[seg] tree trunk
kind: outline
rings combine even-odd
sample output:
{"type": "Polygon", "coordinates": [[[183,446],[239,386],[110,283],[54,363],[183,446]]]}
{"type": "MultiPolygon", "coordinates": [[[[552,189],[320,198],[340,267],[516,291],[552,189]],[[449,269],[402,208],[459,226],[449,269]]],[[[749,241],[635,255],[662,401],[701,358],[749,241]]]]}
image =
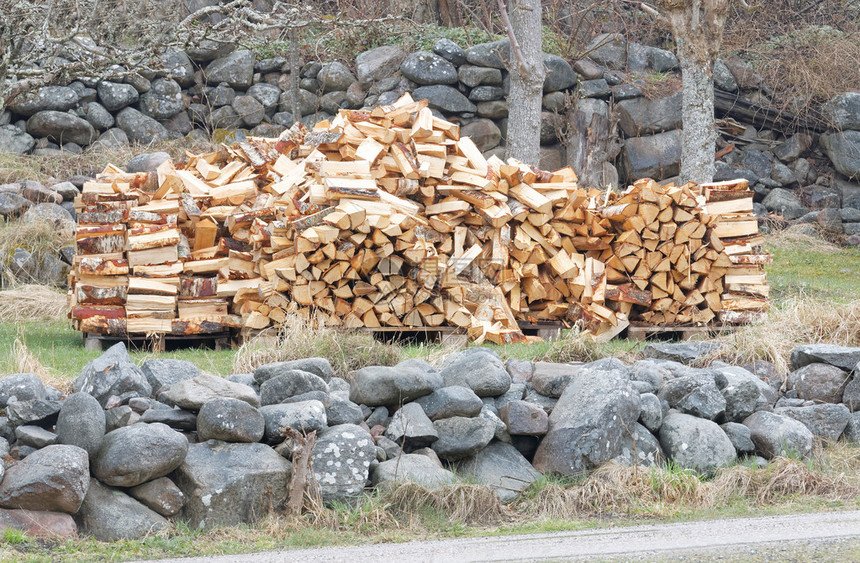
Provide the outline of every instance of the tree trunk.
{"type": "Polygon", "coordinates": [[[508,31],[511,43],[509,111],[506,145],[506,157],[512,157],[528,164],[538,165],[540,157],[541,106],[545,71],[542,52],[541,7],[541,0],[515,0],[508,9],[510,23],[508,31]]]}
{"type": "Polygon", "coordinates": [[[691,53],[685,53],[685,44],[680,43],[678,53],[682,76],[682,112],[683,128],[681,136],[681,165],[680,178],[682,182],[708,183],[712,181],[715,173],[716,130],[714,120],[713,61],[698,61],[693,58],[691,53]]]}

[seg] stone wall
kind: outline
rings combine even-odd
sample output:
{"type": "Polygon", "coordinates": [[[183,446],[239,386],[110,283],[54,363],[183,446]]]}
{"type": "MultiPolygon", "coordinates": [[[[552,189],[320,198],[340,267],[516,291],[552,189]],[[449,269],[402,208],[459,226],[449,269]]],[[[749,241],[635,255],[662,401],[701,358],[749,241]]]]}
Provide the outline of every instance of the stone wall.
{"type": "Polygon", "coordinates": [[[324,357],[261,365],[253,372],[222,377],[202,372],[188,361],[154,358],[134,365],[121,342],[87,365],[74,383],[74,393],[66,395],[24,372],[0,378],[0,479],[0,526],[22,527],[32,534],[87,535],[103,541],[140,537],[166,528],[176,518],[202,529],[251,522],[284,503],[290,479],[293,444],[285,429],[318,433],[312,453],[313,475],[325,503],[357,501],[369,489],[410,481],[434,489],[463,480],[489,487],[505,503],[513,500],[544,473],[579,476],[607,462],[650,467],[667,460],[705,475],[742,460],[763,467],[780,455],[807,456],[816,440],[860,440],[860,348],[819,345],[798,346],[791,352],[791,373],[783,374],[766,361],[742,367],[715,362],[705,369],[689,366],[720,345],[710,342],[647,345],[644,359],[629,366],[612,357],[589,363],[560,364],[500,359],[492,349],[474,348],[454,353],[434,365],[413,358],[392,366],[364,367],[342,380],[324,357]]]}

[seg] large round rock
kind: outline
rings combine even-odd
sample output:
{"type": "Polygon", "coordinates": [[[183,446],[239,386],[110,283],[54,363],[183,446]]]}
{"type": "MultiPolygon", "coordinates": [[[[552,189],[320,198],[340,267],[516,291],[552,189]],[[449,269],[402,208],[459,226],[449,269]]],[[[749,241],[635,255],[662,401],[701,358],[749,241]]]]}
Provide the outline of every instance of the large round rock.
{"type": "Polygon", "coordinates": [[[121,491],[105,486],[96,479],[91,479],[86,497],[75,518],[81,532],[99,541],[113,541],[125,539],[140,539],[150,534],[167,528],[169,524],[166,519],[121,491]]]}
{"type": "Polygon", "coordinates": [[[666,417],[659,431],[660,444],[668,457],[682,467],[693,469],[704,474],[710,474],[719,467],[727,466],[736,459],[736,451],[727,435],[717,424],[712,421],[686,414],[676,413],[666,417]]]}
{"type": "Polygon", "coordinates": [[[41,511],[56,511],[74,514],[80,507],[87,492],[89,484],[89,463],[86,451],[78,447],[69,445],[51,445],[32,453],[8,469],[0,485],[0,506],[8,508],[18,508],[41,511]]]}
{"type": "Polygon", "coordinates": [[[443,382],[441,374],[425,362],[418,360],[408,360],[392,367],[376,366],[363,368],[355,372],[350,388],[349,399],[355,403],[370,406],[388,405],[393,406],[401,404],[431,393],[442,386],[443,382]]]}
{"type": "Polygon", "coordinates": [[[305,371],[295,369],[283,372],[278,375],[267,380],[260,386],[260,397],[262,406],[280,403],[291,397],[314,391],[321,391],[328,394],[329,388],[325,381],[316,375],[305,371]]]}
{"type": "Polygon", "coordinates": [[[742,423],[750,429],[750,435],[758,453],[768,458],[783,455],[792,454],[804,457],[811,452],[813,444],[813,434],[804,424],[789,417],[765,411],[759,411],[746,418],[742,423]]]}
{"type": "Polygon", "coordinates": [[[56,426],[56,432],[59,443],[77,446],[86,450],[91,459],[98,452],[105,434],[105,413],[98,401],[87,393],[79,392],[71,395],[62,403],[56,426]]]}
{"type": "Polygon", "coordinates": [[[314,473],[323,499],[326,503],[351,500],[361,495],[368,477],[371,461],[375,460],[376,450],[372,437],[366,430],[356,425],[344,424],[331,427],[319,434],[312,455],[314,473]]]}
{"type": "Polygon", "coordinates": [[[199,441],[214,439],[229,442],[258,442],[263,436],[265,423],[264,418],[258,409],[241,400],[229,398],[218,398],[210,401],[203,405],[197,416],[197,430],[199,441]]]}
{"type": "Polygon", "coordinates": [[[497,354],[493,351],[486,348],[468,349],[448,357],[441,367],[445,387],[457,385],[472,389],[478,397],[490,397],[502,395],[510,388],[511,378],[497,354]]]}
{"type": "Polygon", "coordinates": [[[141,423],[117,429],[105,435],[102,446],[93,462],[93,474],[101,481],[109,485],[124,487],[132,487],[153,479],[167,475],[181,464],[185,458],[188,447],[187,439],[181,434],[162,423],[145,424],[141,423]]]}
{"type": "Polygon", "coordinates": [[[823,363],[810,363],[788,374],[788,381],[789,387],[797,392],[797,396],[801,399],[819,401],[827,403],[841,403],[844,390],[849,381],[849,374],[837,367],[823,363]]]}
{"type": "Polygon", "coordinates": [[[435,54],[428,52],[420,51],[409,54],[401,65],[400,69],[402,74],[407,78],[421,85],[440,84],[455,84],[458,79],[458,74],[455,66],[443,58],[435,54]]]}
{"type": "Polygon", "coordinates": [[[549,430],[537,450],[533,464],[538,471],[545,472],[549,471],[565,475],[577,475],[615,457],[620,453],[624,438],[639,417],[640,411],[640,399],[621,370],[600,371],[583,369],[565,389],[549,417],[549,430]]]}

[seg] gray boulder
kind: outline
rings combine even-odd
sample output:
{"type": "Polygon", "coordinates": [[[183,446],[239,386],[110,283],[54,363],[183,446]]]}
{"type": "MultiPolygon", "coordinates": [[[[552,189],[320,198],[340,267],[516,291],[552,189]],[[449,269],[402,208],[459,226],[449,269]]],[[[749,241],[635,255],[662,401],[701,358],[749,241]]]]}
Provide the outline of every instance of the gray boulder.
{"type": "Polygon", "coordinates": [[[675,408],[687,413],[710,420],[715,420],[726,412],[726,400],[716,385],[713,374],[706,372],[700,372],[676,378],[664,384],[657,396],[662,401],[667,401],[670,407],[675,408]]]}
{"type": "Polygon", "coordinates": [[[475,45],[466,50],[465,55],[468,62],[473,65],[501,69],[505,69],[506,65],[510,58],[510,42],[507,38],[497,41],[475,45]]]}
{"type": "Polygon", "coordinates": [[[713,74],[715,86],[720,89],[730,92],[735,92],[738,90],[738,86],[732,74],[720,58],[714,64],[713,74]]]}
{"type": "Polygon", "coordinates": [[[678,174],[680,169],[680,130],[674,130],[649,136],[629,138],[624,141],[624,147],[622,151],[622,167],[628,179],[635,179],[647,177],[659,179],[671,177],[678,174]]]}
{"type": "Polygon", "coordinates": [[[535,454],[533,464],[537,470],[543,473],[550,471],[565,475],[579,474],[617,456],[626,431],[636,422],[640,413],[639,394],[635,392],[623,371],[611,371],[583,370],[563,392],[549,417],[549,429],[535,454]]]}
{"type": "Polygon", "coordinates": [[[443,468],[429,457],[422,454],[403,454],[394,459],[389,459],[373,467],[371,471],[371,484],[375,487],[393,486],[397,484],[409,482],[418,484],[429,489],[436,489],[456,481],[456,476],[450,471],[443,468]]]}
{"type": "Polygon", "coordinates": [[[860,412],[853,412],[851,415],[843,435],[844,435],[847,440],[852,443],[860,443],[860,412]]]}
{"type": "Polygon", "coordinates": [[[313,468],[316,480],[319,485],[322,498],[325,503],[350,501],[361,495],[368,477],[371,463],[376,457],[376,448],[370,434],[360,426],[345,424],[328,428],[319,434],[312,455],[313,468]]]}
{"type": "Polygon", "coordinates": [[[85,450],[91,459],[96,455],[102,443],[105,433],[105,414],[103,408],[95,398],[87,393],[78,392],[71,395],[63,401],[58,417],[56,428],[59,443],[76,446],[85,450]]]}
{"type": "Polygon", "coordinates": [[[75,518],[79,531],[99,541],[136,540],[168,528],[170,523],[163,517],[121,491],[105,486],[95,479],[90,479],[86,497],[75,518]]]}
{"type": "Polygon", "coordinates": [[[319,83],[323,93],[335,91],[345,91],[357,80],[347,66],[340,62],[336,61],[323,65],[316,78],[319,83]]]}
{"type": "Polygon", "coordinates": [[[651,432],[657,432],[662,424],[663,416],[662,402],[657,396],[652,393],[642,393],[640,396],[640,413],[639,422],[651,432]]]}
{"type": "Polygon", "coordinates": [[[847,372],[849,372],[857,366],[860,361],[860,347],[848,347],[829,344],[809,344],[798,346],[792,349],[790,358],[792,369],[795,370],[812,363],[825,363],[839,368],[847,372]]]}
{"type": "Polygon", "coordinates": [[[439,389],[428,395],[418,398],[415,402],[421,406],[431,421],[456,416],[474,417],[480,412],[483,406],[482,400],[470,388],[462,386],[447,386],[439,389]]]}
{"type": "Polygon", "coordinates": [[[254,127],[260,124],[266,118],[265,107],[255,97],[248,95],[239,95],[233,101],[232,106],[238,116],[246,127],[254,127]]]}
{"type": "Polygon", "coordinates": [[[7,468],[0,487],[0,506],[7,508],[15,508],[40,511],[55,511],[73,514],[79,510],[87,492],[89,484],[89,461],[86,451],[75,446],[67,445],[51,445],[31,453],[26,458],[7,468]]]}
{"type": "Polygon", "coordinates": [[[410,451],[429,446],[438,439],[438,434],[431,420],[425,413],[420,404],[413,402],[405,405],[393,415],[384,436],[396,443],[406,451],[410,451]]]}
{"type": "Polygon", "coordinates": [[[809,211],[801,202],[794,192],[783,188],[774,188],[765,197],[762,203],[768,211],[779,213],[786,219],[795,219],[804,215],[809,211]]]}
{"type": "Polygon", "coordinates": [[[456,67],[445,59],[433,53],[422,51],[418,51],[408,55],[400,67],[401,73],[407,78],[420,85],[445,84],[456,84],[458,80],[458,73],[456,67]]]}
{"type": "Polygon", "coordinates": [[[101,81],[97,87],[98,96],[102,106],[109,112],[116,112],[138,101],[139,97],[139,93],[132,85],[107,81],[101,81]]]}
{"type": "Polygon", "coordinates": [[[213,440],[190,445],[185,460],[172,475],[173,480],[186,497],[186,503],[180,515],[194,528],[208,529],[220,526],[232,526],[243,523],[250,523],[265,516],[269,509],[277,509],[285,501],[291,474],[290,462],[264,444],[225,443],[213,440]]]}
{"type": "Polygon", "coordinates": [[[326,405],[326,416],[329,425],[334,426],[342,424],[361,424],[364,420],[365,414],[361,407],[345,398],[337,396],[331,396],[329,401],[326,405]]]}
{"type": "Polygon", "coordinates": [[[188,443],[185,437],[164,424],[155,423],[151,424],[135,424],[113,430],[105,435],[101,447],[93,460],[92,469],[93,475],[108,486],[132,487],[153,479],[167,475],[183,462],[188,448],[188,443]]]}
{"type": "MultiPolygon", "coordinates": [[[[197,429],[197,415],[187,410],[176,408],[160,408],[156,407],[145,411],[140,417],[139,422],[151,424],[154,423],[161,423],[181,432],[190,432],[197,429]]],[[[128,425],[128,421],[124,424],[113,425],[112,430],[119,427],[128,425]]],[[[118,409],[112,409],[113,412],[118,409]]]]}
{"type": "MultiPolygon", "coordinates": [[[[201,373],[199,368],[191,362],[184,360],[161,358],[153,358],[143,362],[141,369],[152,389],[152,395],[157,396],[163,388],[168,387],[182,381],[194,378],[201,373]]],[[[134,168],[140,167],[136,162],[134,168]]]]}
{"type": "Polygon", "coordinates": [[[34,114],[27,122],[27,132],[34,137],[45,137],[60,144],[73,143],[84,146],[91,144],[98,136],[92,125],[87,121],[70,113],[48,110],[34,114]]]}
{"type": "Polygon", "coordinates": [[[761,404],[761,397],[762,393],[757,382],[762,386],[768,386],[751,374],[740,368],[731,368],[718,371],[714,374],[714,380],[725,400],[725,413],[724,417],[726,421],[740,422],[755,411],[757,406],[761,404]]]}
{"type": "Polygon", "coordinates": [[[663,451],[657,438],[643,425],[636,423],[623,439],[619,454],[612,460],[621,465],[629,467],[635,465],[650,467],[658,466],[665,458],[663,451]]]}
{"type": "Polygon", "coordinates": [[[503,503],[511,502],[524,490],[541,477],[540,475],[514,446],[502,442],[494,441],[471,457],[462,460],[456,464],[458,473],[482,485],[490,487],[503,503]]]}
{"type": "MultiPolygon", "coordinates": [[[[479,149],[484,152],[498,146],[501,140],[501,133],[497,125],[491,119],[477,119],[461,127],[461,135],[470,137],[479,149]]],[[[470,94],[470,99],[476,99],[471,97],[474,94],[481,88],[493,88],[491,87],[480,87],[472,90],[472,94],[470,94]]],[[[500,93],[498,97],[502,97],[500,93]]]]}
{"type": "Polygon", "coordinates": [[[267,113],[274,112],[277,107],[281,93],[279,88],[274,85],[262,82],[253,85],[248,89],[247,94],[255,99],[261,104],[267,113]]]}
{"type": "Polygon", "coordinates": [[[356,58],[356,68],[359,81],[363,84],[381,80],[391,75],[398,70],[406,55],[402,49],[396,46],[385,45],[360,53],[356,58]]]}
{"type": "Polygon", "coordinates": [[[802,423],[811,431],[813,435],[828,441],[837,441],[848,425],[851,415],[846,405],[827,403],[808,406],[790,407],[780,407],[773,409],[775,414],[786,416],[802,423]]]}
{"type": "Polygon", "coordinates": [[[231,87],[245,89],[249,88],[253,82],[255,55],[251,50],[237,50],[225,56],[211,61],[206,67],[203,72],[206,82],[210,84],[216,84],[225,83],[231,87]]]}
{"type": "Polygon", "coordinates": [[[261,407],[260,412],[264,418],[264,440],[269,443],[284,441],[282,431],[288,427],[293,428],[301,432],[308,433],[312,431],[321,431],[327,427],[327,418],[325,406],[319,400],[310,400],[292,403],[271,405],[261,407]]]}
{"type": "Polygon", "coordinates": [[[453,417],[442,419],[432,422],[439,437],[433,444],[432,448],[440,458],[453,461],[474,455],[483,448],[487,446],[494,437],[496,432],[496,425],[492,420],[482,417],[469,418],[465,417],[453,417]]]}
{"type": "Polygon", "coordinates": [[[672,460],[683,467],[693,469],[704,474],[710,474],[718,468],[727,466],[736,460],[737,456],[734,446],[724,431],[714,422],[689,415],[677,413],[671,414],[665,418],[659,432],[660,443],[665,454],[672,460]]]}
{"type": "Polygon", "coordinates": [[[19,115],[30,116],[42,111],[51,111],[64,112],[75,107],[79,101],[79,95],[73,88],[66,86],[45,86],[38,89],[33,92],[25,93],[17,97],[9,104],[8,109],[19,115]]]}
{"type": "Polygon", "coordinates": [[[544,53],[543,57],[546,70],[546,74],[543,87],[543,92],[548,93],[570,89],[577,84],[577,76],[570,64],[564,59],[556,55],[544,53]]]}
{"type": "Polygon", "coordinates": [[[0,126],[0,144],[3,148],[4,152],[15,154],[28,154],[34,147],[36,142],[34,138],[26,132],[14,125],[7,124],[0,126]]]}
{"type": "Polygon", "coordinates": [[[197,417],[197,432],[199,441],[206,441],[211,439],[229,442],[259,442],[264,435],[265,419],[258,409],[241,400],[230,398],[219,398],[207,402],[200,410],[197,417]]]}
{"type": "Polygon", "coordinates": [[[622,101],[617,104],[619,115],[619,124],[625,134],[629,137],[635,137],[681,128],[681,91],[668,97],[651,99],[642,97],[622,101]]]}
{"type": "Polygon", "coordinates": [[[174,80],[167,78],[158,78],[152,82],[151,89],[140,97],[140,109],[143,114],[157,120],[166,120],[180,113],[185,109],[182,94],[181,86],[174,80]]]}
{"type": "Polygon", "coordinates": [[[556,398],[560,397],[566,387],[573,379],[580,368],[577,366],[566,364],[543,362],[535,362],[534,369],[531,379],[532,386],[537,392],[544,396],[556,398]]]}
{"type": "Polygon", "coordinates": [[[255,407],[260,407],[260,399],[253,389],[245,385],[228,381],[221,377],[206,373],[202,373],[196,377],[178,382],[163,390],[159,397],[164,396],[169,402],[183,408],[197,412],[205,403],[213,399],[225,397],[242,400],[255,407]]]}
{"type": "Polygon", "coordinates": [[[266,364],[258,367],[254,370],[254,378],[258,383],[262,383],[278,375],[294,370],[299,370],[311,373],[321,378],[328,383],[333,375],[333,371],[328,359],[317,357],[266,364]]]}
{"type": "Polygon", "coordinates": [[[433,52],[457,66],[463,65],[466,61],[466,56],[465,52],[461,47],[451,40],[447,38],[443,38],[434,43],[433,52]]]}
{"type": "Polygon", "coordinates": [[[459,385],[470,388],[480,397],[488,397],[502,395],[510,388],[511,378],[497,354],[486,348],[471,348],[447,357],[441,366],[441,373],[445,386],[459,385]]]}
{"type": "Polygon", "coordinates": [[[162,477],[131,488],[128,494],[152,510],[163,516],[168,517],[176,515],[181,510],[185,503],[185,497],[181,490],[167,477],[162,477]]]}
{"type": "Polygon", "coordinates": [[[820,136],[820,144],[838,172],[851,179],[855,179],[860,178],[860,131],[855,131],[847,130],[847,131],[827,133],[820,136]]]}
{"type": "Polygon", "coordinates": [[[66,209],[60,205],[53,203],[40,203],[29,208],[20,219],[25,223],[47,222],[60,230],[68,230],[74,227],[74,219],[66,209]]]}
{"type": "Polygon", "coordinates": [[[46,399],[34,399],[26,401],[16,401],[8,404],[6,408],[6,413],[9,423],[13,426],[17,426],[29,424],[44,425],[52,425],[57,419],[60,409],[61,404],[59,401],[46,399]]]}
{"type": "Polygon", "coordinates": [[[73,386],[76,391],[88,393],[97,399],[103,408],[111,397],[117,397],[121,402],[134,397],[151,397],[152,388],[140,368],[131,361],[124,343],[120,342],[112,346],[99,357],[95,359],[85,366],[80,375],[74,381],[73,386]]]}
{"type": "Polygon", "coordinates": [[[328,385],[319,377],[311,373],[295,369],[280,372],[280,374],[264,381],[260,387],[260,399],[262,405],[278,404],[291,397],[314,391],[329,392],[328,385]]]}
{"type": "Polygon", "coordinates": [[[143,114],[139,111],[130,107],[126,107],[117,114],[116,119],[116,126],[125,133],[130,141],[142,144],[148,144],[163,141],[169,139],[169,133],[163,125],[154,119],[143,114]]]}
{"type": "Polygon", "coordinates": [[[6,407],[9,402],[22,401],[45,398],[45,387],[41,380],[37,375],[30,373],[19,373],[10,375],[0,378],[0,407],[6,407]]]}
{"type": "Polygon", "coordinates": [[[532,403],[520,400],[515,400],[507,403],[499,409],[499,418],[504,422],[507,427],[507,432],[512,435],[528,435],[541,436],[547,433],[548,427],[548,416],[544,409],[532,403]]]}
{"type": "Polygon", "coordinates": [[[860,367],[854,369],[854,376],[845,388],[843,393],[842,402],[848,407],[851,412],[856,412],[860,411],[860,367]]]}
{"type": "Polygon", "coordinates": [[[350,401],[372,407],[381,405],[390,406],[401,404],[431,393],[443,385],[442,375],[428,364],[422,362],[406,361],[393,367],[379,366],[365,367],[355,372],[350,388],[350,401]]]}
{"type": "Polygon", "coordinates": [[[790,373],[788,377],[788,387],[795,390],[799,399],[812,400],[830,403],[842,403],[843,394],[850,377],[848,373],[837,367],[822,363],[810,363],[790,373]]]}
{"type": "Polygon", "coordinates": [[[684,364],[689,364],[719,349],[720,345],[718,343],[709,341],[703,341],[699,342],[657,343],[648,344],[642,351],[646,358],[675,361],[684,364]]]}
{"type": "Polygon", "coordinates": [[[471,88],[483,85],[498,86],[502,85],[502,75],[499,69],[474,66],[472,65],[463,65],[458,70],[458,78],[460,82],[471,88]]]}
{"type": "Polygon", "coordinates": [[[169,47],[161,56],[161,61],[167,76],[174,80],[181,86],[185,88],[191,87],[194,83],[194,78],[195,68],[187,54],[183,51],[169,47]]]}
{"type": "Polygon", "coordinates": [[[453,87],[445,85],[430,85],[417,88],[413,91],[413,98],[417,100],[427,99],[430,107],[445,112],[456,113],[473,112],[477,111],[477,107],[463,94],[453,87]]]}
{"type": "Polygon", "coordinates": [[[806,457],[811,451],[813,444],[813,435],[804,424],[787,416],[765,411],[759,411],[744,420],[743,424],[750,429],[750,436],[759,454],[767,458],[790,454],[806,457]]]}
{"type": "Polygon", "coordinates": [[[756,445],[752,442],[750,429],[742,424],[734,422],[729,422],[722,425],[721,426],[738,453],[753,453],[756,445]]]}
{"type": "Polygon", "coordinates": [[[848,91],[837,95],[822,106],[822,112],[828,120],[829,124],[839,130],[860,130],[860,92],[852,92],[848,91]]]}
{"type": "Polygon", "coordinates": [[[53,445],[57,443],[57,435],[45,429],[38,426],[28,425],[23,425],[15,427],[16,445],[21,446],[28,446],[37,449],[43,448],[49,445],[53,445]]]}

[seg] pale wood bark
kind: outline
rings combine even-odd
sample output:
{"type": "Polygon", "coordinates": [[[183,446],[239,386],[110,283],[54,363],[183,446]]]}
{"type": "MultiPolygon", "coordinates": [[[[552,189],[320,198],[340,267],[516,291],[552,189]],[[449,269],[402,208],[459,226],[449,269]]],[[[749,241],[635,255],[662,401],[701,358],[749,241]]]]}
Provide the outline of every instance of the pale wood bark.
{"type": "MultiPolygon", "coordinates": [[[[541,0],[519,0],[508,7],[507,12],[510,21],[505,21],[511,43],[510,77],[511,81],[509,99],[509,117],[506,144],[506,157],[511,157],[532,165],[538,165],[540,157],[540,143],[541,109],[543,86],[546,73],[543,63],[541,23],[541,0]]],[[[504,7],[500,0],[500,8],[504,7]]]]}
{"type": "Polygon", "coordinates": [[[657,4],[662,10],[662,15],[671,28],[677,45],[677,53],[681,67],[683,91],[682,96],[682,115],[683,123],[680,180],[701,183],[711,182],[715,172],[714,158],[716,147],[716,131],[714,119],[713,66],[721,44],[729,0],[662,0],[657,4]]]}

